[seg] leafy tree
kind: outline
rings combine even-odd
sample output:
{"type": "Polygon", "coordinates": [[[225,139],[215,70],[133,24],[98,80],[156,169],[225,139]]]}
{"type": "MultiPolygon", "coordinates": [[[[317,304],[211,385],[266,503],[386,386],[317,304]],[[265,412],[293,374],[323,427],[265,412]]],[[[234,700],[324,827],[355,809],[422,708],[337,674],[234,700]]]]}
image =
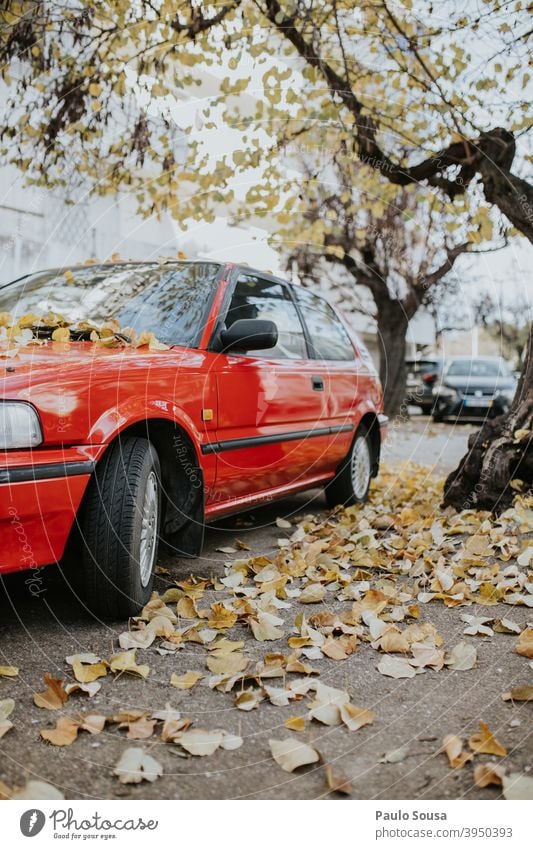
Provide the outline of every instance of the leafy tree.
{"type": "Polygon", "coordinates": [[[338,155],[318,173],[313,156],[310,162],[303,158],[300,186],[300,206],[285,227],[278,223],[276,231],[277,240],[288,255],[288,268],[296,266],[303,281],[318,283],[326,277],[329,289],[342,289],[342,307],[354,302],[349,293],[351,287],[365,287],[373,302],[378,334],[380,357],[380,378],[384,391],[385,412],[390,416],[398,413],[405,398],[406,380],[406,339],[409,323],[421,306],[430,304],[458,257],[472,248],[473,244],[466,239],[467,221],[463,215],[463,226],[455,228],[460,216],[458,210],[447,211],[446,204],[432,194],[413,187],[396,188],[358,162],[338,155]],[[454,224],[453,232],[446,231],[446,223],[454,224]]]}
{"type": "Polygon", "coordinates": [[[529,305],[525,297],[519,297],[507,302],[504,298],[497,300],[488,295],[486,295],[474,305],[474,312],[478,322],[492,338],[500,344],[503,357],[514,363],[515,369],[521,369],[529,334],[529,328],[528,315],[530,310],[529,305]]]}

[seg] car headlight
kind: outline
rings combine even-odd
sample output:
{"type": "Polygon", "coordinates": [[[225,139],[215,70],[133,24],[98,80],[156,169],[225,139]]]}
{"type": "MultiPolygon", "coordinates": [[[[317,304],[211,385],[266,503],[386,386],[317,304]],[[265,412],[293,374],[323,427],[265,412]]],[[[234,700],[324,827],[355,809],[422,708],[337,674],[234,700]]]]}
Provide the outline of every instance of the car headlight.
{"type": "Polygon", "coordinates": [[[20,448],[34,448],[43,442],[43,436],[38,415],[34,408],[26,402],[10,401],[0,401],[0,450],[20,448]]]}

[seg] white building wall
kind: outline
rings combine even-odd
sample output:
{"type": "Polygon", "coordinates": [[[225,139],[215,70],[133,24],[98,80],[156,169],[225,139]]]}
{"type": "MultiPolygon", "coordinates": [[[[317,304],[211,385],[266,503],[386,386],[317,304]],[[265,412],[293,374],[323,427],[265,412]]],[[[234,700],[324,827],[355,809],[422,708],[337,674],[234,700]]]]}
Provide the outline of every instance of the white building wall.
{"type": "Polygon", "coordinates": [[[164,216],[159,222],[156,218],[144,219],[136,213],[136,201],[123,194],[101,198],[95,197],[89,198],[80,191],[74,203],[69,203],[64,195],[40,188],[23,186],[23,175],[11,167],[1,167],[0,172],[0,284],[39,269],[76,263],[89,259],[109,259],[115,252],[128,259],[151,259],[164,255],[175,255],[178,241],[174,225],[169,216],[164,216]]]}

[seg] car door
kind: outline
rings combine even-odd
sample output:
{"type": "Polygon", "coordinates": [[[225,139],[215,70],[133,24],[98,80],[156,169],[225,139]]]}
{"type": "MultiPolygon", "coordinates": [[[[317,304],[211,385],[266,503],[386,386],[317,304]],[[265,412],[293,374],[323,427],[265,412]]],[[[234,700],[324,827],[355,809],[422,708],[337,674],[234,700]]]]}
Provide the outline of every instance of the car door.
{"type": "Polygon", "coordinates": [[[239,319],[268,319],[274,321],[279,332],[276,348],[260,351],[220,354],[215,365],[218,396],[217,445],[216,499],[220,501],[244,499],[249,496],[282,487],[297,488],[323,476],[328,465],[327,454],[330,436],[328,427],[323,424],[327,413],[324,387],[315,373],[316,363],[309,358],[306,336],[300,317],[287,285],[277,279],[245,271],[236,271],[225,314],[221,317],[226,328],[239,319]]]}
{"type": "Polygon", "coordinates": [[[303,316],[310,340],[314,361],[314,371],[323,380],[326,414],[325,422],[331,429],[331,438],[328,454],[332,468],[335,469],[348,453],[354,434],[354,423],[361,415],[361,404],[370,392],[371,377],[341,320],[329,303],[314,293],[300,286],[292,286],[294,297],[303,316]]]}

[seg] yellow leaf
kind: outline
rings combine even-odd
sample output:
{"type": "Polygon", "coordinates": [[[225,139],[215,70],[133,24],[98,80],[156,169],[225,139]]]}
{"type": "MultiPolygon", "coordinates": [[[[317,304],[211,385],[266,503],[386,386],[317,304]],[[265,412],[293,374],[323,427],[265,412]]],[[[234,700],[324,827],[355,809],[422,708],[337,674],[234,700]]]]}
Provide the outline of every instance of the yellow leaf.
{"type": "Polygon", "coordinates": [[[0,677],[14,677],[18,676],[19,672],[18,668],[14,666],[0,666],[0,677]]]}
{"type": "Polygon", "coordinates": [[[41,737],[56,746],[62,747],[71,745],[77,739],[80,723],[68,717],[62,717],[57,721],[56,728],[49,730],[40,730],[41,737]]]}
{"type": "Polygon", "coordinates": [[[72,666],[74,676],[79,683],[90,683],[101,677],[107,676],[108,671],[107,665],[105,662],[101,661],[97,663],[84,663],[76,657],[73,661],[72,666]]]}
{"type": "Polygon", "coordinates": [[[211,606],[211,612],[208,621],[208,625],[210,628],[219,629],[231,628],[236,622],[238,617],[237,614],[229,610],[221,603],[213,603],[211,606]]]}
{"type": "Polygon", "coordinates": [[[305,730],[306,723],[304,718],[299,716],[291,716],[286,720],[284,724],[287,729],[294,731],[301,732],[305,730]]]}
{"type": "Polygon", "coordinates": [[[347,703],[340,706],[340,718],[350,731],[355,731],[367,724],[372,724],[375,718],[375,714],[371,710],[359,708],[349,703],[347,703]]]}
{"type": "Polygon", "coordinates": [[[68,695],[65,690],[63,679],[55,678],[49,673],[45,673],[44,680],[47,685],[47,689],[43,692],[34,694],[34,704],[39,707],[50,710],[56,710],[61,708],[68,699],[68,695]]]}
{"type": "Polygon", "coordinates": [[[533,628],[526,628],[520,635],[519,640],[515,648],[516,653],[527,658],[533,658],[533,628]]]}
{"type": "Polygon", "coordinates": [[[175,673],[173,673],[170,680],[170,684],[178,689],[185,690],[190,689],[203,677],[201,672],[188,670],[184,675],[179,676],[175,673]]]}
{"type": "Polygon", "coordinates": [[[483,788],[489,785],[502,785],[502,783],[505,771],[502,765],[498,764],[486,763],[488,764],[477,764],[474,769],[474,779],[476,786],[483,788]]]}
{"type": "Polygon", "coordinates": [[[136,649],[129,650],[119,653],[111,657],[109,661],[109,666],[112,671],[120,673],[124,672],[137,675],[143,678],[147,677],[149,673],[149,666],[144,664],[140,665],[137,665],[136,660],[136,649]]]}
{"type": "Polygon", "coordinates": [[[497,741],[484,721],[480,721],[480,727],[481,731],[471,736],[469,740],[469,745],[472,750],[477,753],[490,754],[502,757],[507,754],[507,749],[497,741]]]}
{"type": "Polygon", "coordinates": [[[53,341],[60,342],[65,342],[69,341],[70,337],[70,332],[68,328],[63,328],[57,327],[52,333],[51,337],[53,341]]]}

